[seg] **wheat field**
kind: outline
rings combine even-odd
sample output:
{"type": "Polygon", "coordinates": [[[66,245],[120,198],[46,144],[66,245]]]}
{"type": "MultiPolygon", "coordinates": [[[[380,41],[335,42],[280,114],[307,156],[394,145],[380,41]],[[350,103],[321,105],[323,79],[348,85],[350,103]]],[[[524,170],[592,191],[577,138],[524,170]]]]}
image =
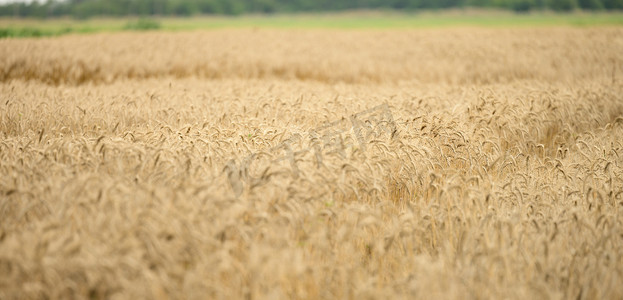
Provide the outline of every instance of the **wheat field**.
{"type": "Polygon", "coordinates": [[[545,28],[519,29],[454,28],[413,30],[227,29],[189,32],[108,33],[37,39],[0,40],[0,299],[618,299],[623,298],[623,49],[623,28],[545,28]]]}

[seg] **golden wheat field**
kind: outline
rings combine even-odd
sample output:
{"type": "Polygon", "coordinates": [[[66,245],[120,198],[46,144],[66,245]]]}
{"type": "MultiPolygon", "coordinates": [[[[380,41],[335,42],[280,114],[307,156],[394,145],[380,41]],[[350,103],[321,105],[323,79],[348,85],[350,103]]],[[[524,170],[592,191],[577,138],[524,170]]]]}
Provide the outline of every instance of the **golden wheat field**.
{"type": "Polygon", "coordinates": [[[114,33],[0,41],[0,299],[622,299],[623,290],[623,28],[548,28],[516,29],[455,28],[410,30],[230,29],[188,32],[114,33]]]}

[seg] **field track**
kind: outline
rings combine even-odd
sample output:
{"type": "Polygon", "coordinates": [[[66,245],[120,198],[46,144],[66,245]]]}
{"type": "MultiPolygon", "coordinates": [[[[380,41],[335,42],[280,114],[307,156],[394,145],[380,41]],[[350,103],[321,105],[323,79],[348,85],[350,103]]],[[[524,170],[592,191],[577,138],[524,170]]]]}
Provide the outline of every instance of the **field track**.
{"type": "Polygon", "coordinates": [[[0,40],[0,299],[48,298],[345,299],[623,299],[623,28],[560,28],[487,29],[483,28],[406,30],[234,29],[190,32],[106,33],[49,38],[0,40]]]}

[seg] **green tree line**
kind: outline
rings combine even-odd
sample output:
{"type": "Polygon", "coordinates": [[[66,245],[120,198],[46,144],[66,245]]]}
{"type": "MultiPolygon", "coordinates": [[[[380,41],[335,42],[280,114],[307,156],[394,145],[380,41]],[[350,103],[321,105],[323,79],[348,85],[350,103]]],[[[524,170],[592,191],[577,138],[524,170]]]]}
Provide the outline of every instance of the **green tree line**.
{"type": "Polygon", "coordinates": [[[623,10],[623,0],[69,0],[63,1],[53,0],[28,3],[12,3],[0,5],[0,16],[47,18],[51,17],[70,16],[77,18],[87,18],[95,16],[187,16],[203,14],[222,15],[236,15],[248,13],[280,13],[334,11],[361,9],[389,9],[404,10],[437,9],[468,7],[476,7],[506,9],[522,12],[547,9],[557,11],[569,11],[578,9],[589,10],[623,10]]]}

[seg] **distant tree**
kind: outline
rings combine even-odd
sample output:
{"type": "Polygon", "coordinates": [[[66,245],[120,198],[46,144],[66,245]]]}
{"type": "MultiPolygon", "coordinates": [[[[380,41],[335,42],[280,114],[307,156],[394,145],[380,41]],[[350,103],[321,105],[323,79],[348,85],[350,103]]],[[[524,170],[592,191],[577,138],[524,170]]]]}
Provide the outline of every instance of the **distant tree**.
{"type": "Polygon", "coordinates": [[[201,13],[206,14],[221,14],[223,13],[223,9],[218,1],[214,0],[207,0],[205,1],[201,1],[199,4],[199,9],[201,13]]]}
{"type": "Polygon", "coordinates": [[[168,13],[173,15],[180,16],[189,16],[195,14],[199,12],[199,8],[196,6],[194,2],[182,0],[177,0],[173,1],[169,1],[167,7],[167,9],[168,13]]]}
{"type": "Polygon", "coordinates": [[[409,7],[410,3],[410,1],[408,0],[394,0],[392,1],[391,2],[391,8],[398,9],[404,9],[409,7]]]}
{"type": "Polygon", "coordinates": [[[384,8],[402,10],[431,9],[440,9],[462,7],[483,7],[509,9],[519,12],[525,12],[535,9],[551,9],[557,11],[568,11],[578,8],[589,10],[598,10],[602,9],[611,10],[623,9],[623,0],[37,0],[27,3],[14,3],[0,4],[0,16],[27,17],[45,18],[71,15],[76,18],[87,18],[95,16],[119,16],[136,15],[140,16],[165,15],[188,16],[198,14],[218,14],[237,15],[245,13],[302,12],[335,11],[366,8],[375,9],[384,8]]]}
{"type": "Polygon", "coordinates": [[[95,15],[102,14],[99,3],[95,1],[75,1],[75,4],[71,6],[71,13],[74,18],[81,19],[86,19],[90,17],[95,15]]]}
{"type": "Polygon", "coordinates": [[[466,0],[466,4],[467,6],[476,7],[486,7],[491,5],[491,1],[487,0],[466,0]]]}
{"type": "Polygon", "coordinates": [[[540,9],[545,9],[547,4],[546,1],[547,0],[535,0],[535,8],[540,9]]]}
{"type": "Polygon", "coordinates": [[[510,8],[514,11],[519,13],[523,13],[528,12],[533,9],[535,8],[536,4],[534,0],[514,0],[510,2],[510,8]]]}
{"type": "Polygon", "coordinates": [[[580,8],[588,10],[596,10],[603,9],[604,7],[601,1],[599,0],[578,0],[578,4],[580,8]]]}
{"type": "Polygon", "coordinates": [[[253,12],[268,13],[272,13],[277,11],[278,7],[277,3],[273,0],[253,0],[248,4],[249,10],[253,12]]]}
{"type": "Polygon", "coordinates": [[[438,3],[440,4],[438,4],[440,8],[446,8],[459,7],[463,7],[465,3],[465,0],[439,0],[438,3]]]}
{"type": "Polygon", "coordinates": [[[570,11],[576,8],[577,4],[575,0],[550,0],[548,6],[552,9],[556,11],[570,11]]]}
{"type": "Polygon", "coordinates": [[[610,10],[615,9],[623,9],[623,0],[603,0],[603,4],[605,8],[610,10]]]}
{"type": "Polygon", "coordinates": [[[245,4],[240,1],[239,1],[220,0],[220,3],[223,9],[223,13],[229,15],[239,15],[245,12],[245,4]]]}

